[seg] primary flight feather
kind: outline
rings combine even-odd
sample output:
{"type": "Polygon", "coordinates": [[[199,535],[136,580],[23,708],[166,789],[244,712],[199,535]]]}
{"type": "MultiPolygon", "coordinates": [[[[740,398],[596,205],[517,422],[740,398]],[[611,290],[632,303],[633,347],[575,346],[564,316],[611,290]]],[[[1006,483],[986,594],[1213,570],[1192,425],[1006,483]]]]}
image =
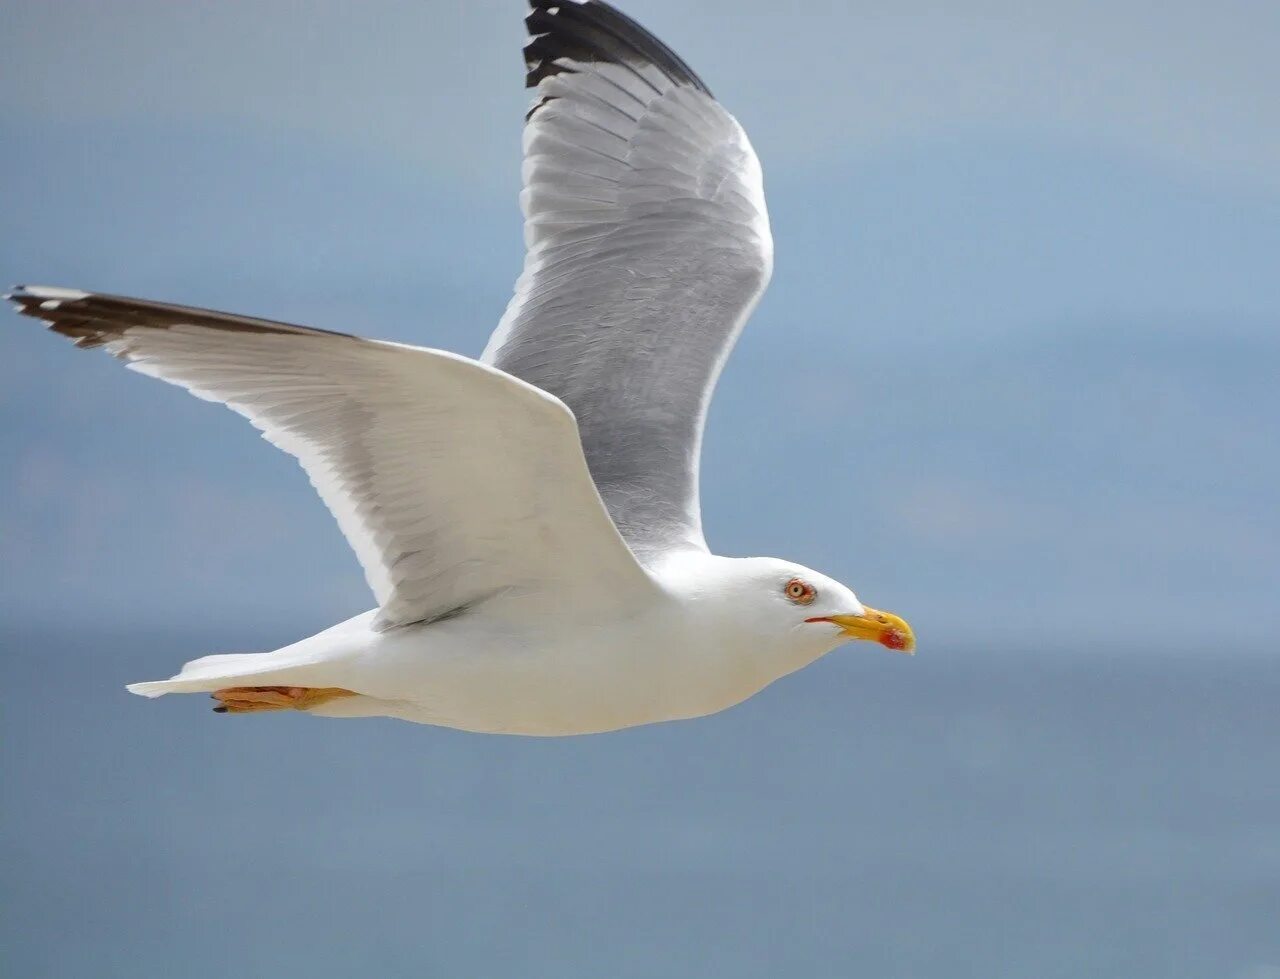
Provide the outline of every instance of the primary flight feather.
{"type": "Polygon", "coordinates": [[[915,638],[901,618],[863,606],[845,585],[788,561],[712,556],[702,535],[697,469],[706,411],[719,371],[772,273],[772,245],[759,164],[744,131],[682,60],[630,19],[600,0],[532,0],[525,60],[535,97],[525,128],[522,202],[527,254],[514,297],[479,362],[445,352],[199,309],[60,288],[18,287],[9,299],[82,347],[102,347],[134,368],[232,408],[300,462],[358,556],[379,607],[272,653],[213,655],[188,663],[173,679],[130,685],[140,695],[211,692],[224,714],[293,709],[326,716],[385,716],[476,731],[545,735],[586,733],[712,713],[734,704],[854,637],[910,652],[915,638]]]}

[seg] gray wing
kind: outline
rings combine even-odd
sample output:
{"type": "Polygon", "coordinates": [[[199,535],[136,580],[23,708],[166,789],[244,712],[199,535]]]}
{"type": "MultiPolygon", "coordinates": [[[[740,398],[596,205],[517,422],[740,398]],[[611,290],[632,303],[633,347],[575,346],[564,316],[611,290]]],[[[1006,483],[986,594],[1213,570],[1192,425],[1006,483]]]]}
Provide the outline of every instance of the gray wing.
{"type": "Polygon", "coordinates": [[[482,359],[561,398],[576,415],[590,471],[618,529],[642,562],[675,547],[705,548],[698,499],[698,462],[705,414],[718,373],[771,275],[772,247],[759,163],[742,128],[677,56],[633,21],[599,0],[530,0],[527,84],[538,92],[525,129],[522,207],[525,215],[526,261],[515,294],[482,359]]]}

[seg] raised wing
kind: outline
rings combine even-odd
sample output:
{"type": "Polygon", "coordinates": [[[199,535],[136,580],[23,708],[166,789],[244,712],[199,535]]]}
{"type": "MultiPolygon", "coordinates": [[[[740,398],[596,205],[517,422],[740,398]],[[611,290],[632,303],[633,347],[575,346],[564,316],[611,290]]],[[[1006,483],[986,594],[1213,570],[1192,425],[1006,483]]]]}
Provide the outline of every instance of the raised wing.
{"type": "Polygon", "coordinates": [[[576,414],[588,465],[616,525],[641,560],[680,546],[705,549],[698,498],[698,463],[705,414],[718,373],[772,273],[772,247],[759,164],[743,130],[678,56],[632,21],[599,0],[532,0],[526,56],[528,85],[538,91],[526,125],[523,205],[527,256],[514,296],[482,359],[561,398],[576,414]]]}
{"type": "Polygon", "coordinates": [[[616,531],[589,477],[571,413],[555,397],[485,365],[449,353],[204,310],[62,289],[29,287],[10,295],[22,313],[41,319],[82,347],[102,347],[141,372],[183,387],[201,398],[225,404],[251,421],[276,446],[297,457],[358,556],[381,608],[375,624],[383,628],[436,619],[512,591],[536,590],[547,601],[565,601],[579,608],[629,606],[650,595],[654,586],[616,531]]]}

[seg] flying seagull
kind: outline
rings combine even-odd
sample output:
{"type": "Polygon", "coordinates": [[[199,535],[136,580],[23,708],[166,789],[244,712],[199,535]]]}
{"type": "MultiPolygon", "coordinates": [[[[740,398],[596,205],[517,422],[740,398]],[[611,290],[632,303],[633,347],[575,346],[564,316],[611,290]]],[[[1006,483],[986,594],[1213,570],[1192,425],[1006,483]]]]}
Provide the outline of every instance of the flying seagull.
{"type": "Polygon", "coordinates": [[[359,558],[379,607],[278,651],[197,658],[169,680],[130,684],[136,694],[211,693],[223,714],[292,709],[325,716],[387,716],[474,731],[535,735],[590,733],[719,712],[854,638],[910,653],[915,638],[902,618],[864,606],[847,586],[791,561],[713,556],[702,537],[697,471],[704,420],[717,375],[772,273],[772,243],[759,162],[743,130],[679,56],[629,18],[600,0],[531,0],[525,58],[534,99],[525,127],[522,204],[528,253],[513,298],[479,361],[452,353],[207,310],[61,288],[19,286],[9,297],[19,309],[85,348],[101,347],[135,369],[232,408],[302,465],[359,558]]]}

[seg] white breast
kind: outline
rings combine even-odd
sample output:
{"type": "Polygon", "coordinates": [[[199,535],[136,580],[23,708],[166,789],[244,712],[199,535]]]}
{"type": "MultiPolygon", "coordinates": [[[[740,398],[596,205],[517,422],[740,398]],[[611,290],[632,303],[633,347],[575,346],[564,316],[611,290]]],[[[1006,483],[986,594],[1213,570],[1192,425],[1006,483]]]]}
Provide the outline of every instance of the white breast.
{"type": "MultiPolygon", "coordinates": [[[[481,732],[556,735],[590,733],[717,712],[742,701],[796,666],[777,662],[747,636],[726,627],[726,611],[713,601],[688,599],[687,589],[675,586],[658,601],[628,617],[612,617],[584,627],[580,618],[571,631],[560,632],[550,626],[557,618],[507,602],[499,614],[466,615],[427,626],[366,635],[368,647],[351,660],[351,685],[379,703],[343,703],[343,713],[389,714],[409,720],[481,732]]],[[[677,574],[672,586],[683,584],[677,574]]]]}

